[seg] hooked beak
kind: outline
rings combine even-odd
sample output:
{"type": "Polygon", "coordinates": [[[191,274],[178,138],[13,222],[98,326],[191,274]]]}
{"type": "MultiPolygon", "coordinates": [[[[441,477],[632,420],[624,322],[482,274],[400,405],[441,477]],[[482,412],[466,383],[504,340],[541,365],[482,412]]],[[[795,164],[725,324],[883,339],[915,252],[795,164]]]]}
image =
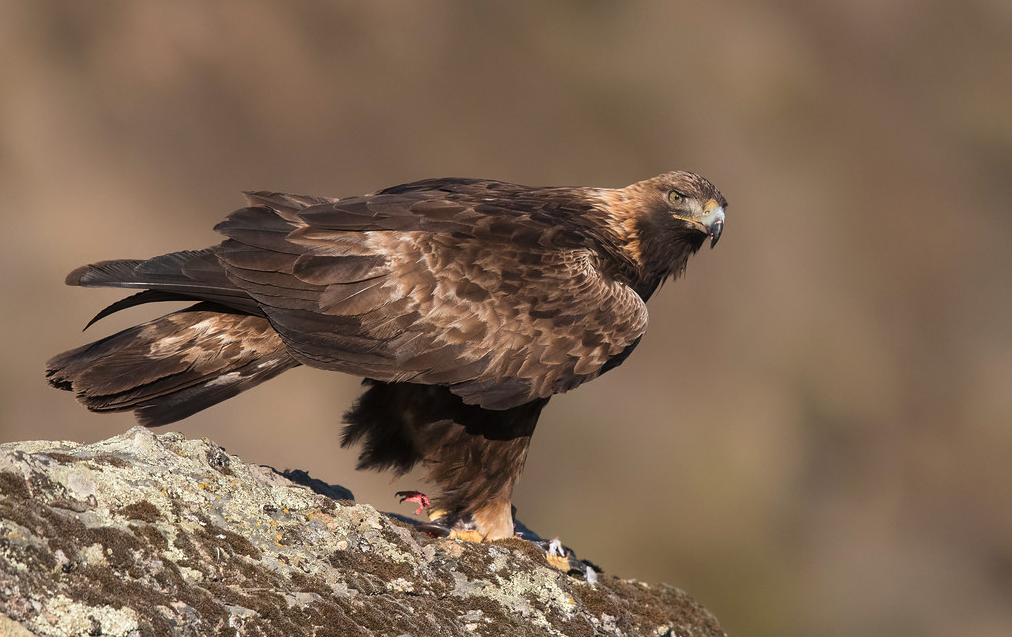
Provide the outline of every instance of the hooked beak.
{"type": "Polygon", "coordinates": [[[711,249],[716,245],[721,235],[723,228],[725,215],[723,207],[713,200],[709,200],[704,208],[704,215],[696,220],[705,228],[705,232],[711,237],[711,249]]]}

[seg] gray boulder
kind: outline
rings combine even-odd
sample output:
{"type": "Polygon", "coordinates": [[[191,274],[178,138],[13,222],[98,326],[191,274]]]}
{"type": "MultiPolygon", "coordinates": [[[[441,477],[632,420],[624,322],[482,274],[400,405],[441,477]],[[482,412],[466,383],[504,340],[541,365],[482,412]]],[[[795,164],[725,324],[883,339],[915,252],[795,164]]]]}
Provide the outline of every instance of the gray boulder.
{"type": "Polygon", "coordinates": [[[552,566],[541,549],[527,540],[513,539],[480,544],[427,537],[406,522],[350,500],[350,492],[295,474],[301,485],[270,468],[247,464],[208,440],[191,440],[174,433],[158,435],[137,426],[123,435],[90,445],[67,442],[36,441],[0,444],[0,605],[1,635],[271,635],[300,636],[586,635],[724,635],[712,615],[679,590],[575,569],[569,574],[552,566]]]}

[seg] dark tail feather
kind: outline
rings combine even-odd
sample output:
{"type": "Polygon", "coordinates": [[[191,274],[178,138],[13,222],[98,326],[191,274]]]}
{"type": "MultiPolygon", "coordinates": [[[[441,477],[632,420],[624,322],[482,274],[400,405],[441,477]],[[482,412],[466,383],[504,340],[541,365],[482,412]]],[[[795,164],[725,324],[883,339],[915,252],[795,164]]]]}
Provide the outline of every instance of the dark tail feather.
{"type": "Polygon", "coordinates": [[[54,357],[46,365],[47,378],[54,387],[75,392],[79,401],[92,411],[134,411],[139,421],[146,426],[157,426],[177,421],[253,387],[299,364],[287,352],[280,338],[264,317],[210,310],[212,304],[197,304],[191,308],[156,319],[54,357]]]}
{"type": "Polygon", "coordinates": [[[145,303],[161,301],[210,301],[245,313],[263,315],[257,303],[244,292],[229,281],[212,247],[201,251],[183,251],[164,255],[145,260],[111,260],[83,266],[72,271],[66,278],[66,285],[89,287],[106,287],[145,290],[137,294],[114,303],[97,315],[89,324],[122,309],[145,303]]]}

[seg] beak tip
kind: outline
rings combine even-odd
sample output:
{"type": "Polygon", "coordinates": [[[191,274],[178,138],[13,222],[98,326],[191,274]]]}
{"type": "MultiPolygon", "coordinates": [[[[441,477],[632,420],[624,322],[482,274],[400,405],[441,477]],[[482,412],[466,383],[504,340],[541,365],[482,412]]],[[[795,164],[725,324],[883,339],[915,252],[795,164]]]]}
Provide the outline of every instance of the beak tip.
{"type": "Polygon", "coordinates": [[[724,224],[725,215],[723,207],[705,208],[706,215],[699,219],[700,224],[704,227],[711,239],[711,249],[716,245],[722,233],[724,224]]]}
{"type": "Polygon", "coordinates": [[[715,247],[722,233],[723,227],[723,220],[716,222],[711,229],[711,249],[715,247]]]}

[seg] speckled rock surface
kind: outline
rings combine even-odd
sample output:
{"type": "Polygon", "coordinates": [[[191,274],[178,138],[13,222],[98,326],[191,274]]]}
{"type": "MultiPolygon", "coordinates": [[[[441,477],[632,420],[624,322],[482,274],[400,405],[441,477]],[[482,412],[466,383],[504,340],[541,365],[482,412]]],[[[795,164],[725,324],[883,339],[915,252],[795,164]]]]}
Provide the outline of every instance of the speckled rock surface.
{"type": "MultiPolygon", "coordinates": [[[[540,549],[519,538],[483,544],[433,539],[367,505],[337,500],[292,482],[269,468],[246,464],[208,440],[190,440],[173,433],[158,435],[139,427],[94,445],[43,441],[0,444],[0,608],[10,621],[0,618],[0,633],[16,635],[411,635],[418,637],[449,635],[690,635],[697,637],[723,634],[712,616],[678,589],[601,576],[593,584],[551,568],[540,549]]],[[[327,494],[341,498],[341,488],[331,486],[327,494]]]]}

